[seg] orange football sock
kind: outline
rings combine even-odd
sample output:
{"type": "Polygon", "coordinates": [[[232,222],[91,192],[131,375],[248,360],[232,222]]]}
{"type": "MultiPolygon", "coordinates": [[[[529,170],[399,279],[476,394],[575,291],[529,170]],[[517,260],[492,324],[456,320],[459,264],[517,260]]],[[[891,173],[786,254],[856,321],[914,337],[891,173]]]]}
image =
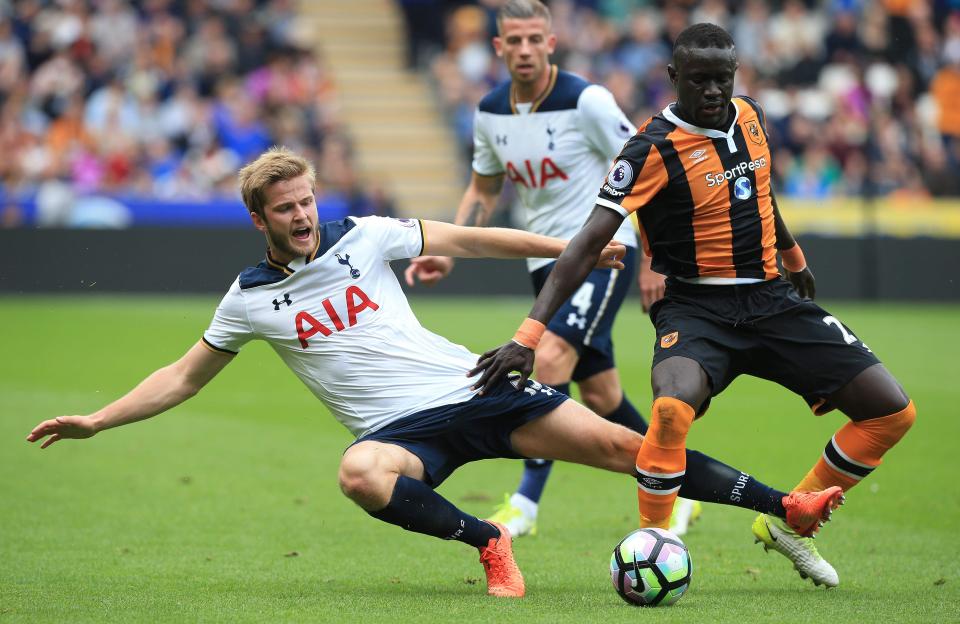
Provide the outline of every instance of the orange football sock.
{"type": "Polygon", "coordinates": [[[884,453],[895,445],[911,427],[916,417],[916,410],[912,400],[903,410],[891,415],[857,422],[851,421],[838,430],[825,447],[823,454],[816,464],[798,485],[796,489],[802,491],[815,491],[838,485],[846,491],[854,486],[867,476],[881,463],[884,453]]]}
{"type": "Polygon", "coordinates": [[[654,401],[651,411],[650,425],[636,459],[640,521],[642,527],[668,528],[675,499],[682,484],[686,465],[685,441],[696,411],[683,401],[668,397],[660,397],[654,401]]]}

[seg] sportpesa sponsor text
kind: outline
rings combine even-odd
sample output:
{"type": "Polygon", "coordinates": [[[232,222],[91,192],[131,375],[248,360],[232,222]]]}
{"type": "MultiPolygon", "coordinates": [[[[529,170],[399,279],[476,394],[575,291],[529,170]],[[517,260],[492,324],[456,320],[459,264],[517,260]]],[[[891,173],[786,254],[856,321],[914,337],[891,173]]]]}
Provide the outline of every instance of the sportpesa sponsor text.
{"type": "MultiPolygon", "coordinates": [[[[766,167],[768,163],[766,156],[762,156],[754,160],[742,162],[721,173],[708,173],[704,175],[707,186],[711,188],[739,177],[748,171],[754,171],[766,167]]],[[[622,197],[627,194],[620,189],[632,183],[632,169],[629,173],[629,179],[619,178],[616,182],[619,188],[611,186],[613,176],[626,161],[618,161],[611,170],[601,190],[614,197],[622,197]]]]}
{"type": "Polygon", "coordinates": [[[746,162],[742,162],[735,166],[721,173],[709,173],[704,176],[708,187],[713,187],[735,178],[741,176],[747,171],[752,171],[763,168],[767,165],[767,161],[766,157],[761,157],[752,161],[746,162]]]}

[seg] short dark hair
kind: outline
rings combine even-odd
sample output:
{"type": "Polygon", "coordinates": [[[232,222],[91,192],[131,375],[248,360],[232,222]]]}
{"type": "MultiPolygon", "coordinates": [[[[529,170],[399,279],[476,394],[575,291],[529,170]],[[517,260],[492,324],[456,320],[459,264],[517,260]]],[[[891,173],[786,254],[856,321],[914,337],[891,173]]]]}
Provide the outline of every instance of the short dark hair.
{"type": "Polygon", "coordinates": [[[675,59],[681,50],[711,48],[734,48],[735,44],[730,34],[724,29],[712,23],[697,23],[688,27],[681,32],[675,40],[673,54],[675,59]]]}

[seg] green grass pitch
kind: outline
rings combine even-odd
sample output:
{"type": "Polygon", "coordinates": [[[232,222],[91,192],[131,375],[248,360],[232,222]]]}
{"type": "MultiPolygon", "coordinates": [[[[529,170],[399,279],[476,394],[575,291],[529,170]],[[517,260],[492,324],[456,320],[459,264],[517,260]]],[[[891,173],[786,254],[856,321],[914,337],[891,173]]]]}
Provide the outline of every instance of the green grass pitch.
{"type": "MultiPolygon", "coordinates": [[[[686,539],[695,564],[692,589],[675,607],[637,611],[617,598],[606,572],[610,550],[636,523],[635,483],[628,478],[570,465],[557,466],[543,502],[539,536],[518,541],[515,554],[527,578],[528,596],[520,601],[488,599],[474,549],[410,533],[371,519],[340,494],[335,480],[340,454],[351,439],[263,343],[252,343],[201,395],[165,415],[81,441],[63,441],[44,451],[23,439],[39,420],[63,414],[87,413],[123,393],[154,369],[176,358],[202,334],[218,298],[84,298],[0,297],[0,622],[280,622],[508,622],[912,622],[960,621],[960,491],[954,477],[960,428],[957,354],[960,350],[960,308],[948,305],[828,305],[880,355],[918,403],[918,424],[867,482],[856,488],[817,542],[841,574],[841,587],[828,591],[803,581],[776,553],[765,554],[750,536],[751,512],[711,505],[686,539]]],[[[800,399],[766,382],[740,378],[695,425],[687,443],[787,490],[810,468],[842,417],[812,417],[800,399]]],[[[507,340],[531,302],[507,299],[444,301],[421,299],[413,302],[425,326],[482,351],[507,340]]],[[[439,491],[466,510],[483,516],[516,484],[520,463],[499,460],[471,464],[450,478],[439,491]]],[[[626,388],[638,406],[650,405],[648,362],[653,338],[649,323],[632,300],[619,317],[615,338],[626,388]]]]}

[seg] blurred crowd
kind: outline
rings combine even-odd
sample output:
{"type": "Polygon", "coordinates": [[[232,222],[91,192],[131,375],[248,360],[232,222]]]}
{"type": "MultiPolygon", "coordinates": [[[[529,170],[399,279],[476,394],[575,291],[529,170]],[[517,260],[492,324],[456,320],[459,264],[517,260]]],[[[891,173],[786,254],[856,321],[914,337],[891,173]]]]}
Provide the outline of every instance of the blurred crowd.
{"type": "MultiPolygon", "coordinates": [[[[689,23],[712,22],[729,29],[736,42],[740,64],[735,92],[755,97],[765,107],[775,155],[777,186],[781,195],[810,200],[838,197],[932,197],[960,195],[960,0],[670,0],[549,0],[558,46],[553,59],[559,66],[608,87],[624,110],[637,125],[675,99],[665,69],[674,39],[689,23]]],[[[496,28],[494,15],[502,0],[481,0],[477,3],[436,0],[399,0],[407,19],[411,41],[409,63],[430,71],[467,157],[472,149],[472,116],[477,103],[492,86],[509,77],[489,45],[496,28]],[[436,27],[436,14],[445,14],[444,28],[436,27]]]]}
{"type": "Polygon", "coordinates": [[[15,226],[20,215],[13,197],[36,196],[39,224],[56,225],[66,221],[72,198],[92,193],[151,196],[179,200],[237,197],[236,169],[273,144],[285,144],[317,162],[321,176],[319,198],[333,214],[389,212],[388,200],[381,196],[371,197],[359,190],[349,142],[339,125],[330,71],[313,46],[312,35],[296,16],[296,0],[0,0],[0,153],[0,193],[3,197],[2,223],[15,226]]]}

